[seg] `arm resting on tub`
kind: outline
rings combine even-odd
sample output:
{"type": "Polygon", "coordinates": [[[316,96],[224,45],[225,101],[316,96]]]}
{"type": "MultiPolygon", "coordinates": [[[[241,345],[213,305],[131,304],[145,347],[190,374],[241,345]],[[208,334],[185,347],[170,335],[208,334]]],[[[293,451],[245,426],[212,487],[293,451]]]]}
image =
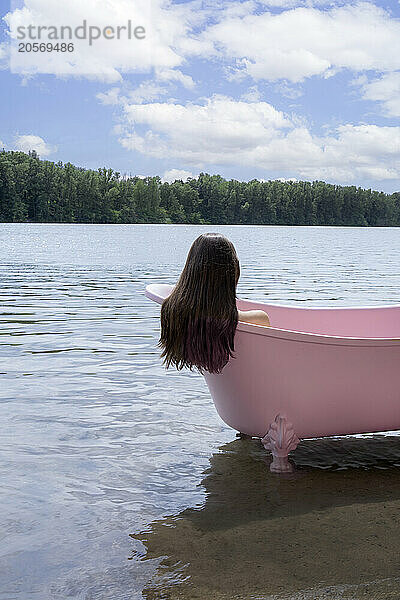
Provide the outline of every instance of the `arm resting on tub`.
{"type": "Polygon", "coordinates": [[[239,309],[239,321],[244,322],[250,323],[263,326],[270,326],[270,322],[267,313],[262,310],[258,310],[240,311],[239,309]]]}

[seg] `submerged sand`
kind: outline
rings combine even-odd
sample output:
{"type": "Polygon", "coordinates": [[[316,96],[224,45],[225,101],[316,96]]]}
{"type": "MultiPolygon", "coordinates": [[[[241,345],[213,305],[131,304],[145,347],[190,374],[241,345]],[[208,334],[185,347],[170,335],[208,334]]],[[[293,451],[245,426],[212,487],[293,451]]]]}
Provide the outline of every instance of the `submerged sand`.
{"type": "Polygon", "coordinates": [[[272,475],[268,469],[269,460],[258,440],[236,440],[224,446],[212,458],[203,482],[206,492],[206,500],[203,506],[185,510],[181,514],[153,523],[149,532],[137,536],[146,546],[145,560],[163,557],[156,577],[148,586],[143,595],[149,600],[178,599],[191,600],[264,599],[273,600],[400,599],[400,458],[400,437],[375,436],[367,439],[350,438],[303,441],[294,454],[297,469],[294,475],[272,475]]]}

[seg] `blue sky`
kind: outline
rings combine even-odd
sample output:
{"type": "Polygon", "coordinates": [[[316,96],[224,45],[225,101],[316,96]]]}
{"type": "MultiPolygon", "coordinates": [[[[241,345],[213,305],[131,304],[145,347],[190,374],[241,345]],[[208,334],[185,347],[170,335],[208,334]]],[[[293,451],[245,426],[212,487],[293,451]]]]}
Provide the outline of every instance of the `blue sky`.
{"type": "Polygon", "coordinates": [[[400,190],[400,2],[330,2],[326,0],[200,1],[128,0],[88,1],[69,0],[67,8],[53,0],[20,0],[17,8],[1,1],[0,74],[0,142],[8,149],[36,149],[41,157],[91,168],[106,166],[131,175],[160,175],[166,180],[197,175],[201,170],[243,180],[276,178],[310,180],[318,179],[345,185],[359,185],[389,192],[400,190]],[[27,55],[10,59],[10,37],[15,37],[16,25],[54,23],[78,24],[83,20],[101,26],[129,20],[146,28],[146,41],[100,40],[91,47],[78,41],[74,55],[27,55]]]}

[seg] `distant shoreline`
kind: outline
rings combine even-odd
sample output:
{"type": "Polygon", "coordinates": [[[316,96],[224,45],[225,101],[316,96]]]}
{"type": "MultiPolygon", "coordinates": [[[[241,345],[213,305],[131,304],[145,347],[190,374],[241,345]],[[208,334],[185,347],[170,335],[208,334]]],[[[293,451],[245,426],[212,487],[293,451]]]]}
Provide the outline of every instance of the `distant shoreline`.
{"type": "Polygon", "coordinates": [[[100,225],[135,226],[158,226],[162,227],[169,226],[174,227],[178,226],[183,227],[222,227],[247,227],[251,228],[256,227],[263,227],[286,228],[290,227],[315,229],[322,228],[327,228],[366,229],[397,229],[400,225],[321,225],[289,225],[281,224],[277,225],[265,224],[232,224],[228,223],[220,224],[217,223],[211,224],[171,223],[92,223],[60,222],[37,222],[23,221],[19,222],[5,221],[0,221],[0,225],[12,224],[15,225],[23,225],[27,224],[34,225],[91,225],[96,226],[100,225]]]}
{"type": "Polygon", "coordinates": [[[400,191],[390,194],[354,186],[341,186],[318,181],[253,180],[245,182],[202,173],[196,178],[189,178],[185,181],[163,182],[159,176],[149,177],[127,176],[110,169],[89,170],[66,163],[41,160],[35,152],[26,153],[2,150],[0,154],[0,223],[85,224],[160,224],[221,226],[226,225],[365,227],[400,227],[400,191]]]}

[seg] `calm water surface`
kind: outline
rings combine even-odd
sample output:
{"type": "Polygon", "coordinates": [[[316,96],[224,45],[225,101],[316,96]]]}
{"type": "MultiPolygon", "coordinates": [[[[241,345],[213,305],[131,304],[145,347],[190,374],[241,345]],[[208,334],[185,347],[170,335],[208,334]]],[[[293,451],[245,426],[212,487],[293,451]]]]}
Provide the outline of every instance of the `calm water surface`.
{"type": "Polygon", "coordinates": [[[400,302],[400,230],[388,228],[137,226],[132,225],[0,224],[0,515],[0,600],[188,598],[398,598],[400,565],[384,559],[388,545],[396,555],[400,501],[400,442],[397,435],[302,442],[294,455],[299,471],[289,479],[269,475],[266,456],[257,440],[242,441],[218,418],[203,379],[195,374],[164,372],[158,356],[159,308],[144,297],[144,287],[151,282],[175,283],[191,243],[202,231],[219,230],[234,242],[242,265],[238,296],[287,304],[324,305],[374,305],[400,302]],[[306,555],[299,548],[316,548],[306,555]]]}

